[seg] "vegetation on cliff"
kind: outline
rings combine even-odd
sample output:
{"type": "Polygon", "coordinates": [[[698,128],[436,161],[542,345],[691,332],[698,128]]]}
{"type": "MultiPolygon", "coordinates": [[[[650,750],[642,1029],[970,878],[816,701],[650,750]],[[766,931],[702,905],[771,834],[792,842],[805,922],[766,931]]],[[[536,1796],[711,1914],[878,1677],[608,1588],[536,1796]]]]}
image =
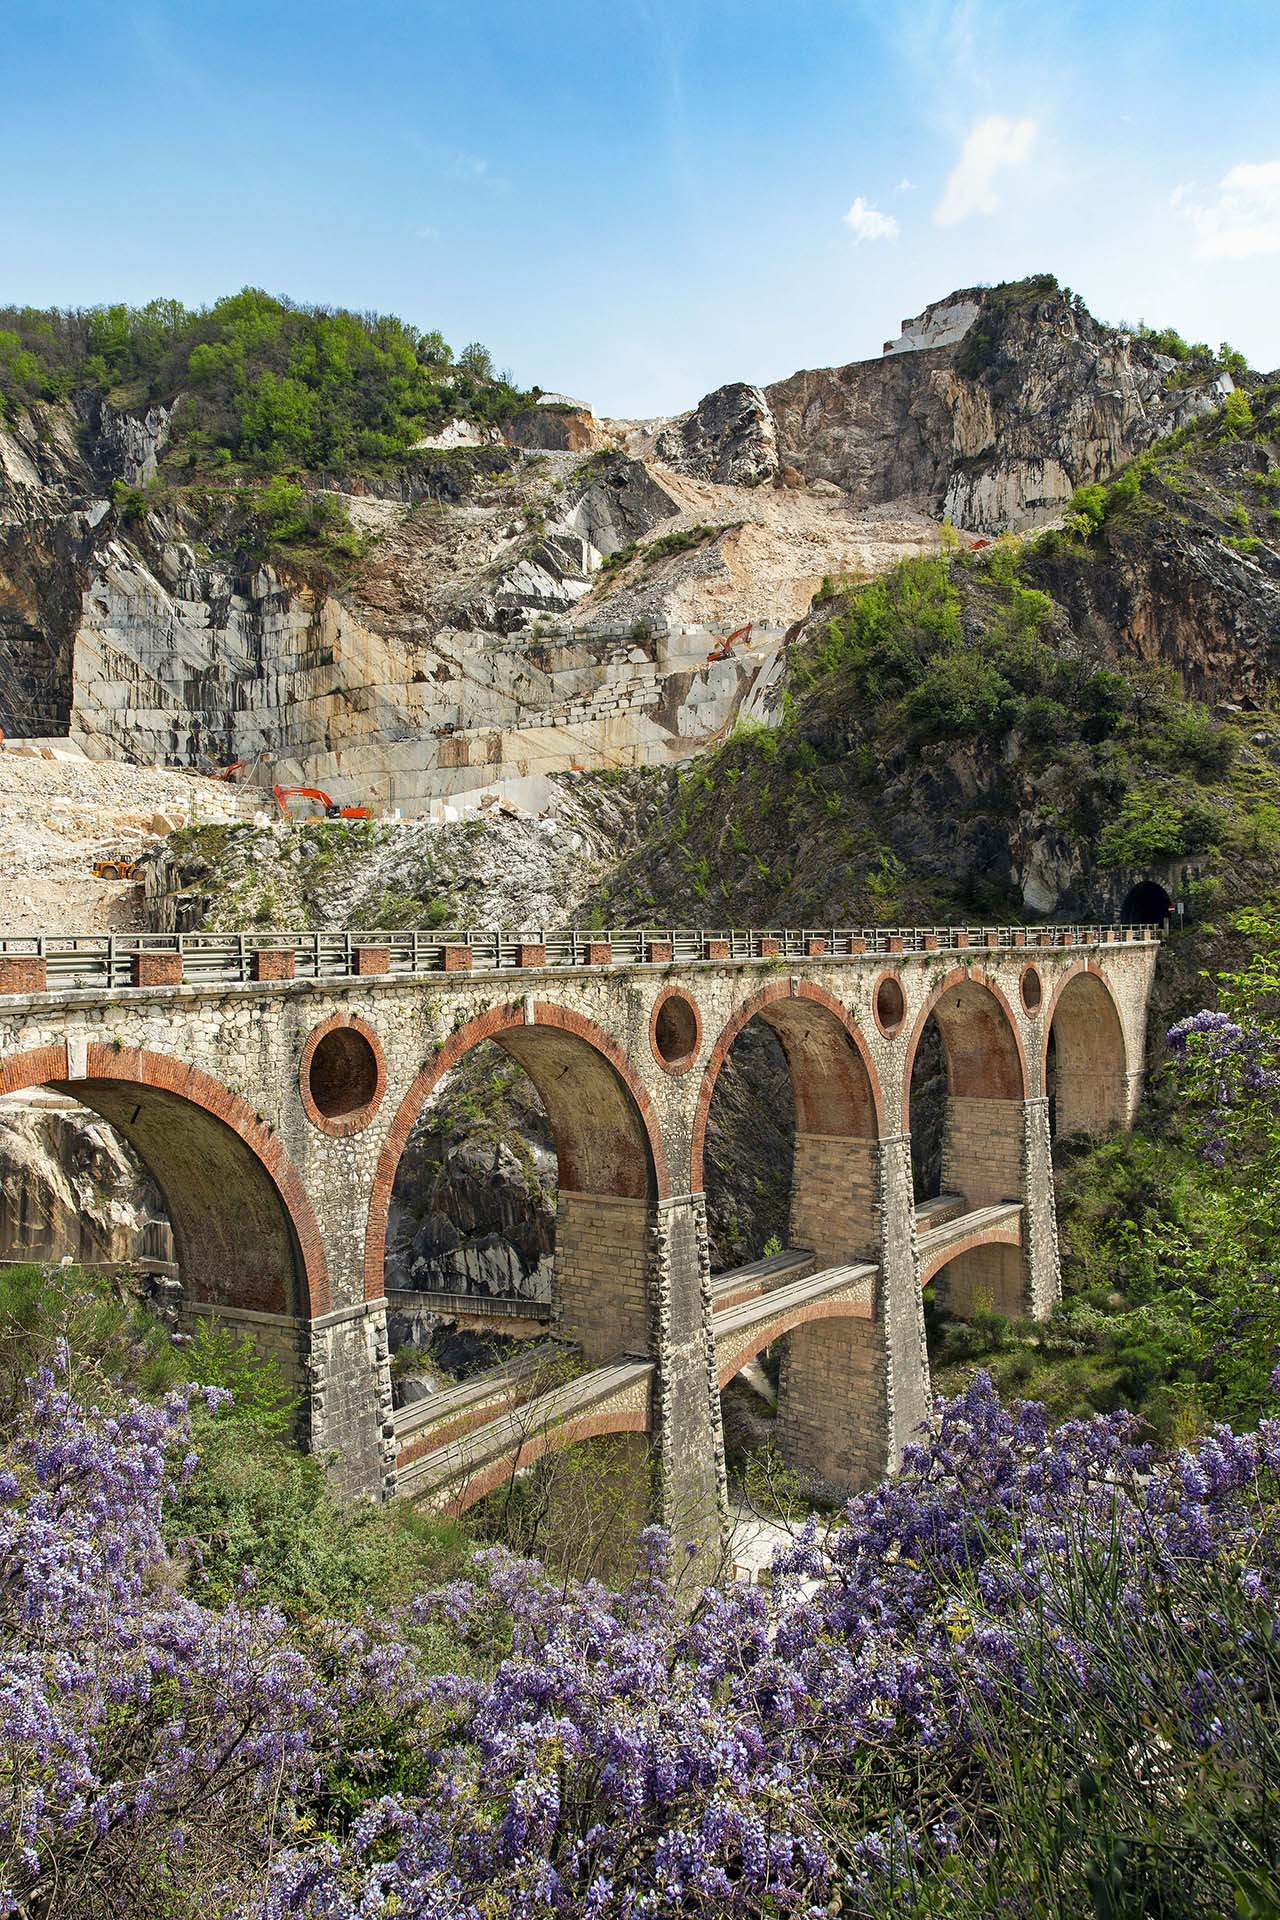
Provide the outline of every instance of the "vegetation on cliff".
{"type": "Polygon", "coordinates": [[[165,298],[137,308],[119,305],[76,311],[0,308],[0,411],[11,413],[35,401],[61,401],[83,393],[130,412],[178,401],[166,464],[172,471],[225,470],[239,464],[259,472],[342,470],[401,457],[425,434],[452,417],[496,423],[528,401],[506,376],[496,376],[487,350],[474,342],[456,356],[438,332],[423,332],[394,316],[303,306],[248,288],[197,311],[165,298]]]}
{"type": "Polygon", "coordinates": [[[323,587],[345,576],[362,556],[368,541],[353,529],[341,500],[299,483],[311,475],[345,487],[401,473],[420,440],[455,417],[493,427],[529,402],[475,342],[456,355],[437,331],[424,333],[396,316],[301,306],[249,287],[204,309],[190,311],[173,299],[80,310],[0,309],[0,424],[34,406],[73,403],[86,426],[109,427],[114,416],[170,410],[159,432],[158,469],[145,485],[116,480],[112,496],[122,521],[137,533],[151,514],[167,508],[183,514],[185,535],[205,543],[212,534],[249,564],[268,557],[323,587]]]}
{"type": "Polygon", "coordinates": [[[1169,674],[1132,662],[1110,662],[1079,647],[1049,597],[1025,584],[1013,549],[998,548],[991,557],[922,557],[820,609],[794,656],[783,724],[776,730],[746,727],[675,780],[664,820],[603,890],[601,912],[611,922],[652,916],[663,922],[813,925],[1026,917],[1026,873],[1046,851],[1072,874],[1077,910],[1085,913],[1099,872],[1134,869],[1181,856],[1221,854],[1223,880],[1201,882],[1199,905],[1219,893],[1227,875],[1272,862],[1280,851],[1275,764],[1248,731],[1183,698],[1169,674]]]}

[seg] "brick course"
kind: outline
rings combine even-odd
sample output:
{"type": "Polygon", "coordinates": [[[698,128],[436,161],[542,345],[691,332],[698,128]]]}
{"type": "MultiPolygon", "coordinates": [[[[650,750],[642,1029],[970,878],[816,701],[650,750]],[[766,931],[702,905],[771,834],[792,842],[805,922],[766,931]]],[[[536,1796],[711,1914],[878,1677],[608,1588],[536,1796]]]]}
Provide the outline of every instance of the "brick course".
{"type": "Polygon", "coordinates": [[[165,987],[181,985],[183,978],[183,958],[180,952],[171,953],[140,951],[134,955],[132,968],[134,984],[140,987],[165,987]]]}
{"type": "Polygon", "coordinates": [[[19,995],[43,993],[47,990],[47,973],[46,962],[41,956],[0,956],[0,995],[19,995]]]}

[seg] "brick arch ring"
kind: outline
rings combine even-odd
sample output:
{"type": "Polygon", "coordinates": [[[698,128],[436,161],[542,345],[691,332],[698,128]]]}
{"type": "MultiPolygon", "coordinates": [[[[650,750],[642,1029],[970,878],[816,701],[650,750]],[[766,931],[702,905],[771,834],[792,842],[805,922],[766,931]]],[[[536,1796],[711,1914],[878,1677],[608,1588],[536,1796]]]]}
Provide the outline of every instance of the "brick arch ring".
{"type": "Polygon", "coordinates": [[[534,1025],[566,1032],[586,1042],[618,1075],[633,1103],[649,1147],[658,1202],[670,1198],[670,1181],[661,1126],[649,1095],[632,1070],[622,1050],[593,1022],[571,1011],[541,1000],[534,1003],[532,1023],[526,1020],[523,1003],[512,1003],[496,1007],[468,1022],[451,1034],[413,1081],[397,1108],[378,1160],[367,1218],[364,1275],[366,1300],[383,1298],[386,1237],[391,1194],[398,1165],[413,1125],[437,1084],[471,1048],[510,1029],[534,1025]]]}
{"type": "Polygon", "coordinates": [[[310,1029],[304,1042],[299,1063],[299,1090],[303,1107],[308,1119],[320,1132],[335,1138],[347,1137],[364,1129],[376,1115],[386,1090],[386,1069],[384,1052],[376,1031],[366,1021],[351,1013],[341,1010],[310,1029]],[[316,1102],[312,1085],[312,1065],[315,1054],[322,1041],[335,1032],[355,1033],[367,1045],[371,1057],[373,1075],[367,1098],[346,1111],[326,1114],[316,1102]]]}
{"type": "Polygon", "coordinates": [[[731,1017],[715,1043],[700,1088],[692,1132],[690,1170],[690,1191],[697,1194],[703,1190],[705,1143],[710,1107],[718,1075],[738,1035],[757,1014],[777,1002],[797,999],[814,1003],[833,1015],[850,1038],[868,1076],[878,1136],[883,1136],[885,1124],[884,1102],[879,1077],[864,1036],[846,1008],[824,988],[802,981],[793,994],[789,982],[773,981],[749,997],[731,1017]]]}
{"type": "Polygon", "coordinates": [[[319,1224],[303,1180],[277,1135],[244,1099],[207,1074],[185,1062],[149,1050],[89,1044],[84,1076],[72,1076],[66,1043],[61,1042],[16,1053],[0,1061],[0,1095],[52,1082],[76,1087],[93,1080],[123,1081],[174,1095],[199,1108],[236,1134],[262,1168],[289,1222],[299,1255],[302,1318],[315,1319],[330,1311],[332,1303],[331,1286],[319,1224]]]}
{"type": "Polygon", "coordinates": [[[736,1374],[769,1345],[786,1334],[802,1326],[826,1319],[857,1319],[869,1322],[872,1316],[869,1304],[862,1300],[819,1301],[802,1304],[752,1330],[726,1358],[717,1357],[717,1381],[721,1392],[736,1374]]]}
{"type": "Polygon", "coordinates": [[[1103,970],[1096,961],[1081,958],[1075,961],[1068,967],[1056,985],[1044,1012],[1041,1061],[1042,1073],[1047,1069],[1048,1049],[1054,1020],[1065,990],[1073,980],[1085,974],[1094,976],[1104,990],[1116,1020],[1124,1055],[1125,1072],[1130,1072],[1129,1042],[1114,994],[1103,970]]]}
{"type": "Polygon", "coordinates": [[[543,1457],[581,1443],[631,1432],[646,1434],[652,1429],[649,1414],[638,1411],[625,1411],[617,1413],[568,1419],[546,1430],[533,1433],[526,1438],[514,1460],[509,1455],[481,1470],[444,1504],[444,1511],[453,1518],[509,1482],[515,1472],[525,1471],[543,1457]]]}
{"type": "Polygon", "coordinates": [[[927,1286],[931,1280],[951,1262],[965,1254],[993,1245],[1005,1245],[1015,1248],[1022,1247],[1021,1227],[1018,1223],[983,1230],[969,1235],[939,1250],[921,1263],[919,1278],[922,1287],[927,1286]]]}
{"type": "Polygon", "coordinates": [[[929,996],[916,1019],[906,1048],[902,1084],[902,1109],[904,1121],[909,1120],[911,1078],[917,1050],[927,1022],[948,991],[960,985],[969,984],[977,986],[987,992],[1002,1010],[1009,1035],[1015,1048],[1021,1085],[1020,1098],[1025,1100],[1029,1093],[1029,1073],[1025,1050],[1016,1019],[1007,997],[995,981],[980,967],[962,968],[950,972],[929,996]]]}

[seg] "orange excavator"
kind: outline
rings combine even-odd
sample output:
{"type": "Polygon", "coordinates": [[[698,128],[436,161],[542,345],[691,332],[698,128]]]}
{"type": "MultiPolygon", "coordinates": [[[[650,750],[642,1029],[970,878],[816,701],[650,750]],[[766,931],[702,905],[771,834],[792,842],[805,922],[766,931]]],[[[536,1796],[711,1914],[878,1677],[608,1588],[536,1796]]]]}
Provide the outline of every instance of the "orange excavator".
{"type": "Polygon", "coordinates": [[[753,629],[753,623],[748,623],[718,642],[707,655],[707,665],[731,658],[735,644],[747,644],[750,640],[753,629]]]}
{"type": "Polygon", "coordinates": [[[290,810],[287,803],[290,798],[298,797],[313,800],[320,806],[325,817],[332,819],[363,819],[372,817],[372,810],[366,806],[340,806],[324,791],[303,786],[293,787],[283,787],[276,785],[271,789],[282,816],[290,817],[290,810]]]}

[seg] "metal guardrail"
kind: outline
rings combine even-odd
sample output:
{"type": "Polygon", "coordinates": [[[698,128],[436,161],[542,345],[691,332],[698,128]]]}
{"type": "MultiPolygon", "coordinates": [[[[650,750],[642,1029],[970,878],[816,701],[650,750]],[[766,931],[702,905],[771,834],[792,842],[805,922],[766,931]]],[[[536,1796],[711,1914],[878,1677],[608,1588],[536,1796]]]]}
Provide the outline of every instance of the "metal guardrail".
{"type": "Polygon", "coordinates": [[[0,935],[0,961],[43,961],[46,990],[85,988],[127,989],[143,985],[174,985],[178,980],[139,979],[141,961],[153,970],[167,958],[183,985],[229,985],[263,978],[321,982],[366,977],[416,978],[456,971],[479,973],[786,961],[800,959],[906,955],[964,950],[1147,944],[1161,939],[1161,927],[1076,924],[1032,927],[1005,925],[717,930],[635,928],[524,931],[467,927],[431,930],[150,934],[0,935]]]}

